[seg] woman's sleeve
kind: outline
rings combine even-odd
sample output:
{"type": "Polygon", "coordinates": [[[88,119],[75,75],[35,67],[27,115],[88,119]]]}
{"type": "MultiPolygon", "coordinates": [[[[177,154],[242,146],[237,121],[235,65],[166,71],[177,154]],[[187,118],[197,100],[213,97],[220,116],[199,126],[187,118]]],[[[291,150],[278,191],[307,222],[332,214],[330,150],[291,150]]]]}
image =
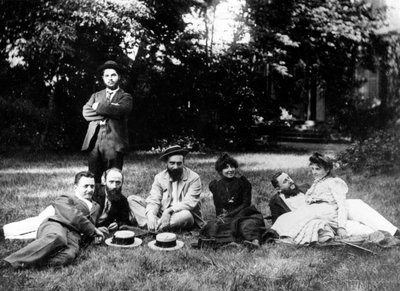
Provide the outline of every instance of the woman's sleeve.
{"type": "Polygon", "coordinates": [[[252,193],[252,186],[250,182],[243,176],[239,179],[241,179],[243,187],[243,203],[241,203],[245,206],[244,208],[249,206],[251,205],[252,193]]]}
{"type": "Polygon", "coordinates": [[[213,196],[214,206],[215,206],[216,216],[220,215],[222,212],[223,208],[222,204],[220,200],[220,197],[217,192],[217,182],[218,181],[214,180],[210,182],[209,187],[210,190],[213,196]]]}
{"type": "Polygon", "coordinates": [[[338,206],[338,227],[343,228],[347,227],[346,226],[347,216],[347,210],[345,202],[347,193],[348,192],[348,188],[347,184],[341,179],[339,178],[335,178],[330,181],[329,186],[331,191],[338,206]]]}

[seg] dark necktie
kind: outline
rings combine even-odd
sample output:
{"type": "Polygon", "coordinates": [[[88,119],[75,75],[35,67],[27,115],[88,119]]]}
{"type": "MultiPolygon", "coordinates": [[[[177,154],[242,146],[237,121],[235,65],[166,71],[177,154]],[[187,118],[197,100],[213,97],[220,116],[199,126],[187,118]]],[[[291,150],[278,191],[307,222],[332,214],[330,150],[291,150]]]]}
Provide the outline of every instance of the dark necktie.
{"type": "Polygon", "coordinates": [[[107,94],[106,99],[109,104],[111,101],[111,97],[113,92],[111,91],[107,91],[107,94]]]}

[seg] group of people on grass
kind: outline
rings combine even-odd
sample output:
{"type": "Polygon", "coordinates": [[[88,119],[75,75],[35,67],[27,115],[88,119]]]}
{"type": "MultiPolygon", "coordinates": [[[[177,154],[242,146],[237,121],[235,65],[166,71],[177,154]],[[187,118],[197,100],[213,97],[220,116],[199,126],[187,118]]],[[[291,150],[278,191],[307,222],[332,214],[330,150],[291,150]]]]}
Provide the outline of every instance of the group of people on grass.
{"type": "Polygon", "coordinates": [[[88,170],[75,175],[74,193],[62,195],[36,217],[8,224],[0,229],[7,238],[37,236],[34,241],[0,261],[0,265],[17,268],[35,265],[65,265],[75,258],[81,248],[89,244],[96,237],[101,241],[113,231],[125,229],[135,226],[154,232],[200,229],[199,248],[205,243],[225,244],[241,242],[254,248],[267,241],[286,236],[298,244],[330,241],[335,235],[342,237],[351,234],[369,233],[380,229],[399,236],[399,230],[377,212],[360,200],[346,200],[348,188],[345,182],[332,174],[332,161],[326,156],[316,153],[310,157],[310,166],[315,182],[310,186],[297,184],[284,172],[275,173],[271,181],[277,192],[270,202],[272,226],[266,225],[263,216],[252,202],[252,186],[245,176],[238,176],[238,162],[227,153],[220,156],[214,166],[221,178],[210,183],[209,188],[213,195],[216,217],[207,223],[203,221],[200,197],[202,190],[201,180],[198,174],[185,166],[185,157],[189,151],[179,146],[173,146],[165,150],[160,158],[166,163],[166,169],[156,175],[147,199],[134,195],[126,196],[121,193],[124,180],[122,171],[124,155],[128,148],[128,116],[132,108],[132,96],[120,88],[121,69],[115,61],[107,61],[99,68],[105,89],[93,94],[83,107],[82,114],[89,124],[82,148],[88,155],[88,170]]]}
{"type": "MultiPolygon", "coordinates": [[[[317,242],[325,242],[337,236],[342,237],[353,234],[367,234],[379,230],[384,230],[395,236],[399,235],[399,230],[376,211],[360,200],[346,199],[348,188],[345,182],[332,174],[332,161],[326,156],[316,153],[310,157],[310,167],[314,180],[312,186],[302,185],[298,186],[287,173],[279,172],[273,175],[271,181],[277,192],[271,199],[269,203],[273,225],[266,224],[263,216],[252,203],[252,184],[243,176],[238,175],[238,162],[226,153],[220,156],[215,163],[215,168],[221,179],[211,181],[209,188],[213,195],[216,217],[208,222],[203,221],[200,195],[202,191],[200,176],[185,165],[185,157],[189,151],[179,146],[172,146],[164,151],[160,158],[166,163],[166,169],[156,175],[147,199],[134,195],[126,196],[121,192],[124,180],[122,171],[116,167],[106,170],[103,175],[103,184],[95,184],[94,174],[88,171],[79,172],[75,177],[74,194],[62,194],[47,209],[37,230],[36,239],[21,249],[3,258],[3,265],[19,268],[37,265],[45,265],[56,266],[68,264],[76,258],[80,249],[93,241],[96,237],[102,240],[114,230],[128,229],[135,226],[155,232],[191,230],[195,228],[200,228],[200,242],[215,242],[222,245],[228,243],[243,243],[252,247],[258,247],[263,243],[272,239],[289,238],[298,244],[317,242]]],[[[28,225],[29,219],[24,221],[16,222],[14,226],[28,225]]],[[[12,229],[12,223],[2,229],[12,229]]]]}

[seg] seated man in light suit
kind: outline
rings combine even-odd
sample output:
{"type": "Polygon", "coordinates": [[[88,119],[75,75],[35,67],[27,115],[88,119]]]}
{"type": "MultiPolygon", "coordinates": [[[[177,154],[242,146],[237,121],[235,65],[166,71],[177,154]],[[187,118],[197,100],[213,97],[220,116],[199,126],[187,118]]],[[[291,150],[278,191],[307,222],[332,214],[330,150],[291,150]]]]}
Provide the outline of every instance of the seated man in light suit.
{"type": "Polygon", "coordinates": [[[151,188],[149,197],[145,200],[141,197],[134,195],[129,196],[128,200],[133,218],[139,227],[147,227],[149,231],[179,230],[184,229],[189,230],[195,226],[200,227],[204,224],[200,208],[200,196],[202,188],[200,178],[198,174],[184,166],[184,158],[189,151],[178,146],[172,146],[165,150],[160,157],[162,161],[166,162],[167,168],[155,176],[153,184],[151,188]]]}
{"type": "Polygon", "coordinates": [[[75,177],[75,187],[74,194],[64,194],[57,198],[52,205],[54,209],[54,214],[45,219],[40,225],[37,233],[37,237],[34,241],[3,259],[2,264],[6,263],[13,268],[27,267],[37,265],[44,265],[54,266],[65,265],[73,261],[78,255],[82,241],[89,242],[96,236],[104,238],[105,234],[96,227],[94,223],[99,215],[100,208],[98,204],[91,200],[94,190],[94,175],[90,172],[79,172],[75,177]]]}
{"type": "MultiPolygon", "coordinates": [[[[395,236],[400,236],[398,228],[391,223],[375,210],[361,200],[359,199],[346,199],[346,205],[348,212],[348,219],[346,225],[346,232],[350,235],[356,235],[369,234],[375,231],[380,230],[386,231],[395,236]]],[[[272,222],[274,223],[279,216],[285,213],[299,209],[306,204],[304,195],[310,186],[308,184],[297,186],[287,173],[281,172],[276,172],[270,181],[277,191],[277,192],[271,199],[269,205],[271,212],[272,222]]]]}

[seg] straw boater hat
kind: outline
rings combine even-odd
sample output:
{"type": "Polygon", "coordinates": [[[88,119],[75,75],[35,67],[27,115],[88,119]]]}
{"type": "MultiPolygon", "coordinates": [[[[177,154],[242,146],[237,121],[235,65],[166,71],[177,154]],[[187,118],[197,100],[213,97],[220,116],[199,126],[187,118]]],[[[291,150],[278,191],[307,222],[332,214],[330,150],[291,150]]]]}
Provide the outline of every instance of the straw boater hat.
{"type": "Polygon", "coordinates": [[[164,151],[160,157],[161,160],[165,161],[169,158],[168,157],[175,155],[181,155],[185,156],[187,155],[189,151],[187,149],[183,148],[182,147],[178,145],[175,145],[168,148],[164,151]]]}
{"type": "Polygon", "coordinates": [[[167,232],[163,233],[161,233],[156,235],[156,240],[154,240],[148,243],[148,245],[151,249],[155,250],[168,251],[172,251],[177,250],[183,247],[184,243],[182,241],[178,240],[176,234],[167,232]]]}
{"type": "Polygon", "coordinates": [[[105,69],[114,69],[119,75],[121,72],[121,68],[115,61],[109,60],[108,60],[98,68],[98,72],[102,74],[105,69]]]}
{"type": "Polygon", "coordinates": [[[107,238],[105,241],[106,244],[110,246],[125,248],[130,248],[139,246],[142,244],[142,240],[140,238],[136,237],[134,232],[129,230],[124,230],[120,231],[116,231],[113,237],[107,238]]]}

